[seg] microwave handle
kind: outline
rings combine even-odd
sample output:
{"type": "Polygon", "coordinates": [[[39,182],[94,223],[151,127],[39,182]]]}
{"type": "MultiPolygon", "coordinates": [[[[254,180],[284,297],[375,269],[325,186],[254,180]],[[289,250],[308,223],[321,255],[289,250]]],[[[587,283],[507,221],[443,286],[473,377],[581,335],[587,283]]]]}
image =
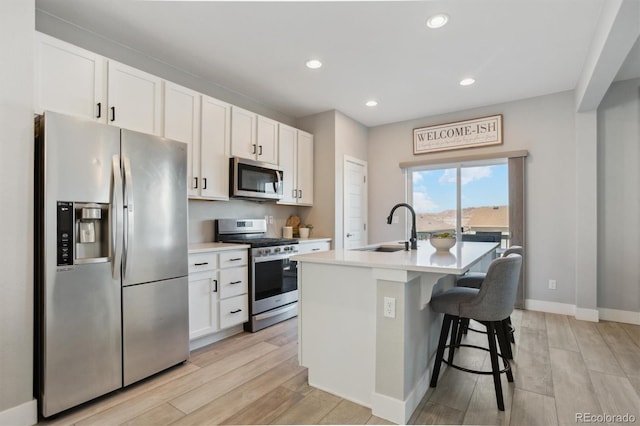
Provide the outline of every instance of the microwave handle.
{"type": "Polygon", "coordinates": [[[281,172],[277,170],[276,169],[275,174],[277,181],[273,183],[275,193],[280,193],[281,191],[282,185],[282,181],[280,173],[281,172]]]}

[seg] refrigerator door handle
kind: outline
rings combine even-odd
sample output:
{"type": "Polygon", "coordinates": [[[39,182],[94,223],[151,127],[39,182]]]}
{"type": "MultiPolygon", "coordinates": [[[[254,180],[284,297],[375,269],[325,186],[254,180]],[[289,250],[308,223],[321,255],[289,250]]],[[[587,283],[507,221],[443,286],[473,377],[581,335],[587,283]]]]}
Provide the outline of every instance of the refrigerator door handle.
{"type": "Polygon", "coordinates": [[[123,278],[125,278],[128,263],[130,262],[129,255],[132,251],[134,224],[134,213],[133,190],[133,185],[130,161],[128,157],[123,157],[124,175],[124,196],[126,204],[124,207],[126,210],[126,214],[124,218],[124,239],[123,268],[123,278]]]}
{"type": "Polygon", "coordinates": [[[123,183],[121,173],[120,161],[119,156],[115,155],[112,158],[113,187],[112,202],[112,223],[111,221],[112,230],[111,235],[112,239],[111,246],[113,251],[112,256],[112,275],[114,280],[120,280],[121,276],[121,270],[123,243],[123,183]]]}

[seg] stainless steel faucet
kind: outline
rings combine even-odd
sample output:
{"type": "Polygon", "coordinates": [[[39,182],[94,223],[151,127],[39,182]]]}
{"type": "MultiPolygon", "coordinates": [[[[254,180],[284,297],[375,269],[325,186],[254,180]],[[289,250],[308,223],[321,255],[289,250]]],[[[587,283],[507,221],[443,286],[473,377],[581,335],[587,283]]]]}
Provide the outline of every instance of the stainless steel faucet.
{"type": "Polygon", "coordinates": [[[405,207],[409,209],[412,215],[412,221],[411,236],[410,240],[411,244],[411,250],[417,250],[417,243],[416,220],[416,215],[414,210],[410,204],[404,203],[399,203],[394,206],[391,210],[390,214],[387,218],[387,223],[391,225],[393,218],[393,214],[398,207],[405,207]]]}

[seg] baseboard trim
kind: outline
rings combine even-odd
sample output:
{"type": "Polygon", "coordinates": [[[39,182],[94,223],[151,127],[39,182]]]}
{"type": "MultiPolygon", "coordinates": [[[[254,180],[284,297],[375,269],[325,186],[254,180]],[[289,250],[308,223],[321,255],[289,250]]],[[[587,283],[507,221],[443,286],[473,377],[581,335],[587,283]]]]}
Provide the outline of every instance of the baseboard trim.
{"type": "Polygon", "coordinates": [[[220,331],[212,334],[196,338],[190,341],[189,346],[190,352],[221,340],[243,332],[243,325],[241,324],[236,326],[226,329],[220,331]]]}
{"type": "Polygon", "coordinates": [[[0,412],[0,426],[29,426],[37,424],[37,401],[34,399],[0,412]]]}
{"type": "Polygon", "coordinates": [[[602,308],[598,308],[599,313],[601,319],[608,321],[612,321],[631,324],[640,325],[640,312],[628,311],[614,309],[602,308]]]}
{"type": "Polygon", "coordinates": [[[599,313],[597,309],[592,309],[576,308],[575,317],[578,321],[579,320],[594,322],[598,322],[599,320],[599,313]]]}
{"type": "Polygon", "coordinates": [[[545,312],[557,314],[569,315],[574,316],[576,313],[576,306],[574,305],[562,303],[545,301],[530,299],[525,299],[525,309],[528,310],[545,312]]]}

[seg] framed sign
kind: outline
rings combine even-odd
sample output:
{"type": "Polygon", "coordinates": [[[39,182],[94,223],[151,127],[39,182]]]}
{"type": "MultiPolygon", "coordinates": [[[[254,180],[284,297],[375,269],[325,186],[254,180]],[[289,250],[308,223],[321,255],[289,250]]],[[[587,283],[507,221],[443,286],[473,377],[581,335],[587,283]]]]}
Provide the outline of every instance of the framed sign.
{"type": "Polygon", "coordinates": [[[414,154],[420,154],[458,149],[502,144],[502,114],[493,116],[462,121],[413,129],[414,149],[414,154]]]}

